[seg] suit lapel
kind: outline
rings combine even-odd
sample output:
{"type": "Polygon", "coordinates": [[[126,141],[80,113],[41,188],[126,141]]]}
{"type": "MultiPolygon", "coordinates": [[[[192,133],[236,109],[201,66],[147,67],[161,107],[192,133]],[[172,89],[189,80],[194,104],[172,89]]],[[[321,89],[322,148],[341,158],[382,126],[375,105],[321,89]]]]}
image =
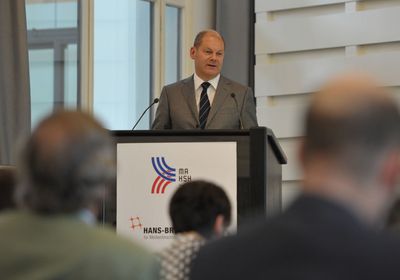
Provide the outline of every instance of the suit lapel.
{"type": "Polygon", "coordinates": [[[184,80],[183,81],[182,94],[188,105],[188,106],[193,114],[194,120],[195,118],[197,125],[199,121],[198,113],[198,109],[197,109],[195,96],[194,83],[193,74],[192,76],[184,80]]]}
{"type": "Polygon", "coordinates": [[[211,108],[207,121],[206,127],[208,127],[224,102],[227,97],[230,94],[229,90],[229,86],[230,82],[227,80],[221,75],[217,88],[211,108]]]}

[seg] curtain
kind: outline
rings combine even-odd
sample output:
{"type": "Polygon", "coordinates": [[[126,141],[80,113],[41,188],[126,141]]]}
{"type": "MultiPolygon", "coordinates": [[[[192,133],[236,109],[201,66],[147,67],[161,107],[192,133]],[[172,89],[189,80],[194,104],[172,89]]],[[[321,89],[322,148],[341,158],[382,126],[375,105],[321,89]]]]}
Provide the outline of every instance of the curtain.
{"type": "Polygon", "coordinates": [[[25,8],[25,0],[0,0],[0,164],[15,164],[15,155],[16,145],[21,138],[26,136],[30,131],[30,104],[29,81],[27,34],[25,8]]]}

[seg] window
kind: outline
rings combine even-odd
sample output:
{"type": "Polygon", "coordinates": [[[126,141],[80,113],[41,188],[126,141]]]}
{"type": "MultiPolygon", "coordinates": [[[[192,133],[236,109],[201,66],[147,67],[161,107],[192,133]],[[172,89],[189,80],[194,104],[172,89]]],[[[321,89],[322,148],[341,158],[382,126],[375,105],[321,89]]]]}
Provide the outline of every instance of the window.
{"type": "MultiPolygon", "coordinates": [[[[140,116],[151,103],[154,97],[158,95],[161,88],[164,84],[175,82],[181,78],[181,28],[182,6],[163,0],[120,0],[116,1],[102,0],[94,0],[94,28],[93,109],[95,116],[101,119],[107,128],[114,130],[124,130],[131,129],[140,116]]],[[[149,129],[151,121],[151,112],[144,115],[136,129],[149,129]]]]}
{"type": "MultiPolygon", "coordinates": [[[[115,1],[103,0],[26,0],[28,35],[31,96],[32,128],[45,115],[59,107],[80,108],[90,111],[109,129],[116,130],[130,129],[151,102],[159,93],[163,85],[174,82],[182,78],[182,21],[186,0],[119,0],[115,1]]],[[[136,129],[149,129],[154,110],[145,115],[136,129]]]]}
{"type": "Polygon", "coordinates": [[[29,62],[30,80],[31,104],[31,123],[33,128],[40,119],[58,107],[69,107],[76,108],[78,105],[78,56],[79,42],[78,37],[78,0],[50,1],[26,0],[26,11],[28,35],[29,62]]]}
{"type": "Polygon", "coordinates": [[[180,26],[180,9],[181,8],[167,5],[165,13],[165,20],[166,18],[165,26],[166,30],[165,43],[165,84],[169,84],[174,82],[180,79],[181,74],[180,67],[181,69],[180,57],[181,53],[180,26]]]}
{"type": "MultiPolygon", "coordinates": [[[[95,115],[102,120],[106,127],[116,130],[131,129],[133,124],[149,104],[150,100],[151,84],[152,29],[153,3],[148,1],[136,0],[121,0],[117,1],[101,0],[96,0],[94,11],[94,100],[93,106],[95,115]]],[[[149,121],[149,115],[146,115],[137,128],[148,128],[149,121]]]]}

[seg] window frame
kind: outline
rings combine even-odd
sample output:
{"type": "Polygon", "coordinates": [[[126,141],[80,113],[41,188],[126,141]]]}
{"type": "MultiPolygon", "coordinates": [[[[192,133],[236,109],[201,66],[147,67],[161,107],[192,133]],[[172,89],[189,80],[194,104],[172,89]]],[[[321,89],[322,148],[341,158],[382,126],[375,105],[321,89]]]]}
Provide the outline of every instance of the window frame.
{"type": "MultiPolygon", "coordinates": [[[[186,40],[191,37],[192,21],[187,12],[192,6],[192,0],[140,0],[150,2],[153,4],[152,41],[151,75],[150,98],[149,102],[160,95],[161,90],[165,83],[165,39],[166,35],[165,20],[165,11],[167,5],[180,8],[180,51],[180,75],[179,80],[192,72],[192,67],[188,67],[187,52],[191,44],[186,40]]],[[[80,90],[79,100],[80,108],[93,114],[93,102],[94,94],[93,90],[94,44],[94,5],[96,0],[86,0],[84,1],[79,1],[79,13],[78,20],[81,46],[79,55],[80,66],[78,70],[80,83],[79,82],[80,90]]],[[[150,122],[153,121],[155,113],[154,106],[151,110],[150,122]]]]}
{"type": "MultiPolygon", "coordinates": [[[[59,108],[63,108],[65,104],[64,71],[64,54],[66,47],[70,44],[76,44],[78,51],[80,49],[77,28],[59,28],[57,29],[35,29],[27,31],[28,43],[28,49],[53,49],[54,51],[53,63],[54,75],[54,81],[53,85],[54,99],[53,110],[57,110],[59,108]]],[[[77,108],[80,108],[80,96],[79,75],[78,71],[77,84],[77,108]]],[[[79,61],[78,63],[78,70],[79,68],[79,61]]]]}

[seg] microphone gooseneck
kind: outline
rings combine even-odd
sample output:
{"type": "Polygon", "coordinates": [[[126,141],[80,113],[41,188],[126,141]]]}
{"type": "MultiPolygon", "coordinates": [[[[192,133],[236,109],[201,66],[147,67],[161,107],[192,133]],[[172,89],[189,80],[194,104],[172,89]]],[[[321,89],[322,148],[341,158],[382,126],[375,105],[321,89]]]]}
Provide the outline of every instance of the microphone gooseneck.
{"type": "Polygon", "coordinates": [[[131,130],[134,130],[144,115],[153,105],[159,102],[159,99],[157,98],[155,98],[151,104],[146,108],[137,121],[134,125],[131,130]]]}
{"type": "Polygon", "coordinates": [[[237,112],[238,113],[239,119],[240,129],[243,129],[243,124],[242,120],[241,115],[238,104],[236,97],[236,94],[232,92],[230,95],[233,99],[235,103],[237,112]]]}

